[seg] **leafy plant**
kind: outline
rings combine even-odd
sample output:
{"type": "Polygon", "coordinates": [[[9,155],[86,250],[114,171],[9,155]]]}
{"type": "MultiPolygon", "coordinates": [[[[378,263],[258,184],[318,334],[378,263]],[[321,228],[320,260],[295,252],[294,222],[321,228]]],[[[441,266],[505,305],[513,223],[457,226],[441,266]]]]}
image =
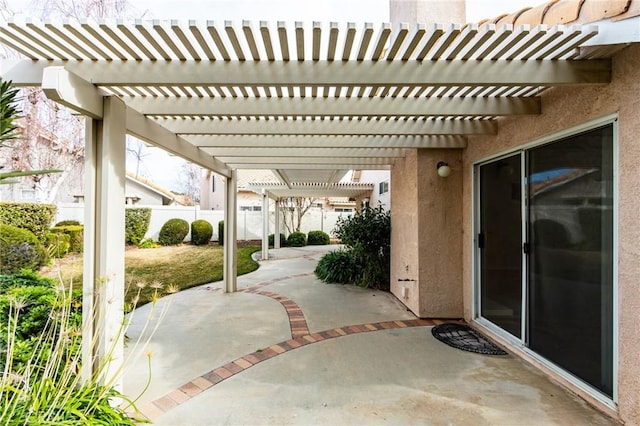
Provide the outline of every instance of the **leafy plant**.
{"type": "Polygon", "coordinates": [[[310,231],[307,236],[307,245],[328,245],[330,242],[330,238],[328,234],[324,232],[319,230],[310,231]]]}
{"type": "MultiPolygon", "coordinates": [[[[280,238],[280,247],[286,247],[287,245],[287,237],[282,233],[279,234],[280,238]]],[[[271,233],[268,237],[268,245],[270,246],[274,246],[275,240],[275,235],[271,233]]]]}
{"type": "Polygon", "coordinates": [[[150,238],[149,238],[142,240],[138,245],[138,247],[142,249],[156,248],[159,246],[150,238]]]}
{"type": "Polygon", "coordinates": [[[213,227],[208,221],[204,220],[196,220],[191,223],[191,240],[192,244],[197,245],[204,245],[209,243],[212,237],[213,233],[213,227]]]}
{"type": "MultiPolygon", "coordinates": [[[[352,256],[357,272],[353,277],[353,283],[365,287],[371,287],[388,291],[390,287],[390,229],[391,223],[389,211],[385,211],[381,205],[375,208],[367,206],[353,216],[339,218],[334,233],[346,247],[346,252],[352,256]]],[[[327,253],[321,260],[323,267],[318,277],[325,282],[332,282],[333,277],[342,275],[339,269],[345,267],[343,258],[331,256],[327,253]],[[329,273],[324,270],[334,269],[329,273]],[[331,262],[335,260],[335,266],[331,262]]]]}
{"type": "Polygon", "coordinates": [[[82,224],[78,221],[76,220],[64,220],[55,224],[55,227],[66,226],[79,226],[82,224]]]}
{"type": "Polygon", "coordinates": [[[70,235],[62,233],[48,232],[45,236],[46,238],[45,245],[50,256],[56,258],[61,258],[65,256],[69,251],[70,247],[70,235]]]}
{"type": "Polygon", "coordinates": [[[127,208],[125,211],[125,240],[127,244],[138,245],[143,239],[148,230],[152,212],[150,208],[127,208]]]}
{"type": "Polygon", "coordinates": [[[294,232],[289,235],[289,236],[287,240],[287,245],[293,247],[301,247],[306,245],[307,243],[307,237],[305,233],[301,232],[294,232]]]}
{"type": "Polygon", "coordinates": [[[356,280],[360,272],[357,256],[353,251],[341,250],[337,250],[328,253],[323,256],[317,264],[314,272],[319,279],[325,282],[345,284],[352,283],[356,280]]]}
{"type": "Polygon", "coordinates": [[[224,244],[224,221],[219,221],[218,224],[218,244],[221,246],[225,245],[224,244]]]}
{"type": "Polygon", "coordinates": [[[61,233],[69,235],[69,241],[70,245],[69,250],[70,252],[79,253],[83,252],[84,236],[84,227],[81,225],[67,225],[63,226],[58,226],[51,228],[50,232],[57,233],[61,233]]]}
{"type": "Polygon", "coordinates": [[[159,233],[159,237],[158,242],[162,245],[174,245],[182,243],[184,239],[189,232],[189,223],[183,219],[175,218],[167,221],[162,227],[159,233]]]}
{"type": "MultiPolygon", "coordinates": [[[[82,336],[80,306],[80,295],[66,290],[60,285],[54,285],[48,280],[44,280],[41,285],[13,286],[8,289],[11,294],[3,295],[1,307],[4,320],[0,325],[2,329],[4,361],[0,378],[0,424],[17,425],[33,424],[44,425],[100,424],[105,425],[133,425],[140,421],[127,415],[126,410],[133,406],[133,402],[112,388],[113,377],[102,384],[92,379],[82,383],[79,372],[81,365],[81,342],[82,336]],[[120,405],[112,404],[117,400],[125,402],[120,405]]],[[[28,276],[7,281],[18,283],[24,281],[34,284],[36,277],[28,276]]],[[[101,377],[109,359],[97,366],[95,377],[101,377]]]]}
{"type": "Polygon", "coordinates": [[[47,258],[44,250],[40,242],[33,233],[28,230],[15,227],[10,225],[0,224],[0,273],[5,274],[16,273],[23,269],[29,269],[36,270],[46,263],[47,258]]]}

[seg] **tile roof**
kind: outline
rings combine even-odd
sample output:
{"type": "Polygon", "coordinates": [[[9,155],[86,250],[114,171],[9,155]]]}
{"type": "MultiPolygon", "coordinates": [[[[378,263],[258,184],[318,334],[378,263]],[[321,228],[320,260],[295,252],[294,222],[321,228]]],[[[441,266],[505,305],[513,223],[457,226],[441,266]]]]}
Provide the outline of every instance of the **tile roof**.
{"type": "Polygon", "coordinates": [[[527,7],[511,13],[506,13],[493,18],[480,21],[479,25],[492,24],[500,25],[511,24],[515,26],[526,24],[532,26],[543,24],[550,26],[558,24],[585,24],[608,19],[616,21],[634,17],[640,15],[640,0],[553,0],[534,7],[527,7]]]}

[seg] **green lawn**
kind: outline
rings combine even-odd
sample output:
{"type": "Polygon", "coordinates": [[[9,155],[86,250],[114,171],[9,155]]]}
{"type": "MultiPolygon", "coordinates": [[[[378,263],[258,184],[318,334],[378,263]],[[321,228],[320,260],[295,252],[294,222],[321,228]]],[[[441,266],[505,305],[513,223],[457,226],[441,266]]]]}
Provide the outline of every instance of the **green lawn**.
{"type": "MultiPolygon", "coordinates": [[[[126,301],[130,304],[134,302],[138,306],[146,303],[157,297],[199,285],[223,279],[223,248],[219,246],[196,246],[184,244],[179,246],[160,247],[151,249],[127,248],[125,255],[125,273],[126,301]]],[[[75,255],[58,261],[52,266],[43,269],[40,274],[51,277],[57,277],[59,273],[66,284],[72,279],[74,287],[82,288],[82,255],[75,255]]],[[[261,250],[256,246],[238,247],[238,276],[257,270],[258,264],[250,258],[252,253],[261,250]]]]}

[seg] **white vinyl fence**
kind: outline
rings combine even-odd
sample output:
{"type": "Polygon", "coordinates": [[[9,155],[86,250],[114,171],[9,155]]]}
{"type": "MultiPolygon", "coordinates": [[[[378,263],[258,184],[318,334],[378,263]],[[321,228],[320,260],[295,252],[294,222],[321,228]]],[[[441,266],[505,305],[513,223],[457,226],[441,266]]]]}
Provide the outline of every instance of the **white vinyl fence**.
{"type": "MultiPolygon", "coordinates": [[[[181,218],[190,223],[197,219],[207,220],[213,227],[214,232],[212,240],[218,242],[218,222],[224,219],[224,212],[220,210],[201,210],[197,207],[171,206],[147,206],[135,205],[126,208],[148,208],[152,210],[149,229],[145,237],[157,241],[160,229],[167,220],[174,218],[181,218]]],[[[315,209],[307,212],[303,218],[301,231],[307,233],[313,230],[321,230],[331,235],[337,221],[340,216],[350,215],[347,213],[331,212],[315,209]]],[[[237,218],[237,240],[258,240],[262,238],[262,212],[254,211],[239,211],[237,218]]],[[[84,205],[76,203],[60,203],[57,207],[56,223],[63,220],[76,220],[83,224],[84,220],[84,205]]],[[[269,233],[274,234],[274,211],[269,211],[269,233]]],[[[280,218],[280,232],[286,235],[288,234],[280,218]]],[[[190,241],[190,235],[186,235],[186,241],[190,241]]]]}

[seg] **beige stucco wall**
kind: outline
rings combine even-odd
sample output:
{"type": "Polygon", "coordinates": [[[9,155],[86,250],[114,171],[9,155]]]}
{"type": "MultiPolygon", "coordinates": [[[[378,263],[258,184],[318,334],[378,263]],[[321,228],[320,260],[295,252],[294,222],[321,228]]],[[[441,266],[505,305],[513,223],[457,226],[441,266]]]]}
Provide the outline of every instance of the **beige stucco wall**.
{"type": "Polygon", "coordinates": [[[417,316],[425,318],[459,318],[463,315],[462,282],[462,189],[461,150],[418,149],[393,166],[391,179],[392,215],[392,231],[391,291],[411,309],[417,316]],[[447,178],[440,178],[436,171],[436,164],[440,161],[448,162],[454,172],[447,178]]]}
{"type": "Polygon", "coordinates": [[[638,167],[640,163],[640,45],[634,45],[619,53],[613,60],[612,83],[607,86],[555,88],[542,95],[542,115],[505,119],[500,121],[498,136],[470,137],[468,147],[463,154],[463,229],[465,237],[463,251],[464,309],[465,317],[471,320],[472,290],[472,240],[468,237],[472,229],[472,177],[473,163],[477,161],[533,141],[537,139],[614,113],[618,114],[619,179],[618,226],[618,286],[619,362],[618,366],[619,414],[622,420],[630,424],[640,424],[640,224],[637,213],[640,209],[640,174],[638,167]]]}

